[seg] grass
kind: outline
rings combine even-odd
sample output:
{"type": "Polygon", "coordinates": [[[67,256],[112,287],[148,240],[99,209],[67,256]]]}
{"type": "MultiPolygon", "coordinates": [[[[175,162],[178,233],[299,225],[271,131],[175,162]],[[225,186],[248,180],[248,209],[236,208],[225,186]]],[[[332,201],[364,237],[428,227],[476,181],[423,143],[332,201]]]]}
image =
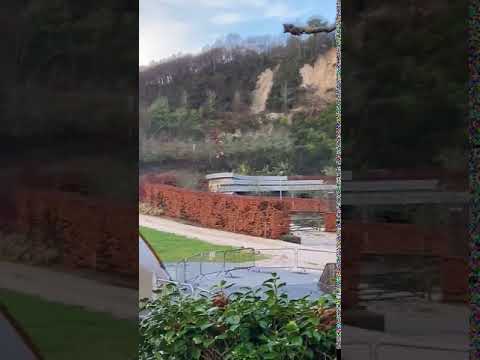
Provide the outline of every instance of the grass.
{"type": "Polygon", "coordinates": [[[118,360],[128,360],[136,358],[138,341],[138,325],[136,321],[116,319],[107,314],[88,311],[80,307],[49,302],[37,297],[0,289],[0,303],[8,308],[7,309],[31,338],[41,354],[47,360],[82,360],[87,359],[118,360]]]}
{"type": "MultiPolygon", "coordinates": [[[[235,247],[210,244],[197,239],[194,239],[178,235],[159,231],[145,227],[140,227],[140,232],[145,239],[152,247],[162,260],[164,262],[177,262],[199,253],[207,253],[215,251],[235,250],[235,247]]],[[[242,251],[244,252],[235,252],[227,254],[227,262],[234,263],[253,261],[253,256],[251,252],[242,251]]],[[[215,258],[203,257],[204,261],[214,262],[223,261],[223,253],[216,254],[215,258]]],[[[254,257],[258,260],[267,258],[264,255],[254,257]]]]}

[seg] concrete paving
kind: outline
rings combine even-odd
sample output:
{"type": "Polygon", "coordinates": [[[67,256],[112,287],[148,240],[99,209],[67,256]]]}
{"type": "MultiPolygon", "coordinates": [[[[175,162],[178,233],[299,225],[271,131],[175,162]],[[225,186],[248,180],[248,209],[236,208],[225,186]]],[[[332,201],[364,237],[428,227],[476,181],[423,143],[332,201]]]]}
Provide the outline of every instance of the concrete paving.
{"type": "MultiPolygon", "coordinates": [[[[308,296],[312,299],[316,299],[323,294],[318,288],[319,272],[295,272],[282,269],[275,269],[258,267],[247,269],[240,269],[229,272],[221,272],[223,264],[207,263],[202,264],[202,272],[209,275],[201,276],[199,272],[200,267],[199,263],[189,263],[187,269],[187,282],[193,285],[207,290],[218,284],[223,280],[230,284],[235,284],[225,292],[230,293],[238,291],[243,287],[260,288],[263,282],[272,277],[272,273],[276,273],[280,278],[280,282],[285,282],[286,286],[282,288],[281,292],[287,293],[289,297],[294,299],[308,296]]],[[[175,272],[176,264],[169,263],[166,266],[170,274],[175,278],[175,272]]],[[[227,264],[226,269],[233,269],[241,266],[241,264],[227,264]]],[[[183,277],[183,271],[179,271],[179,276],[183,277]]],[[[248,267],[249,264],[242,264],[248,267]]]]}

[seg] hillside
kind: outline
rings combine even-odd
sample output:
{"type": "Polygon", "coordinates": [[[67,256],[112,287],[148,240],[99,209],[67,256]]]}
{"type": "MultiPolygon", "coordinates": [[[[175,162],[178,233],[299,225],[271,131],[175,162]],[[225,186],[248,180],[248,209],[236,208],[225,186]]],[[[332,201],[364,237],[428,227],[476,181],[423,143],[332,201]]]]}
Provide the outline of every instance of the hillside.
{"type": "Polygon", "coordinates": [[[289,37],[283,42],[275,41],[269,46],[262,37],[262,47],[239,41],[233,45],[209,48],[197,55],[179,56],[140,70],[140,159],[143,163],[168,168],[189,167],[201,172],[230,171],[252,174],[318,174],[333,171],[335,149],[335,112],[336,52],[332,35],[319,35],[303,38],[289,37]]]}

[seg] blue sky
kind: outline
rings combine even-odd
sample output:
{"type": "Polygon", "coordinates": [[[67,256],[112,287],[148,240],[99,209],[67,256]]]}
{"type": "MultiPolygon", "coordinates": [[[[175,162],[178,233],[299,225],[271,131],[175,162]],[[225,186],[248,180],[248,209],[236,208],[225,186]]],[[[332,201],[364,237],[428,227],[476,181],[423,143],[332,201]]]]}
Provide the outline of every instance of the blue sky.
{"type": "Polygon", "coordinates": [[[335,18],[336,8],[336,0],[140,0],[139,65],[147,65],[153,60],[159,60],[178,53],[193,53],[198,51],[207,44],[211,44],[218,38],[230,33],[237,33],[245,37],[253,35],[278,34],[282,33],[282,23],[287,22],[303,23],[313,15],[322,17],[333,22],[335,18]]]}

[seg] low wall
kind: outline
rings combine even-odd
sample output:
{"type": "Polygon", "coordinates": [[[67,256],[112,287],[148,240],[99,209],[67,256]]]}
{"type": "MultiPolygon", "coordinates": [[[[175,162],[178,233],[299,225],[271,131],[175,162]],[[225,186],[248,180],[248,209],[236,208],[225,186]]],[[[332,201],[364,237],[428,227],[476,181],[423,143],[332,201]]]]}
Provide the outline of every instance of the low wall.
{"type": "Polygon", "coordinates": [[[138,225],[137,208],[131,208],[104,201],[96,201],[76,194],[57,191],[48,191],[23,189],[16,193],[17,224],[20,231],[27,234],[38,241],[53,241],[61,247],[62,261],[65,266],[75,268],[85,268],[108,272],[119,273],[130,275],[138,274],[138,225]]]}
{"type": "Polygon", "coordinates": [[[289,232],[290,210],[289,205],[281,200],[268,197],[235,196],[188,190],[170,186],[146,182],[142,182],[140,188],[140,199],[164,210],[166,216],[185,220],[211,228],[257,236],[277,239],[289,232]]]}

